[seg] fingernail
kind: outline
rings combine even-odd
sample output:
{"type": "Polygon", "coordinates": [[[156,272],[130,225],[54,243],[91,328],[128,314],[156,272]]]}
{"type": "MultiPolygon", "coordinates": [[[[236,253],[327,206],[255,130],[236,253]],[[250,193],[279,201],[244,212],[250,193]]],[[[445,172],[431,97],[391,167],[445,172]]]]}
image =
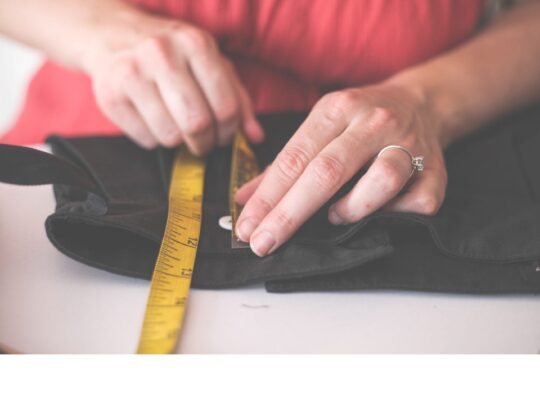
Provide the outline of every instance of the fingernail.
{"type": "Polygon", "coordinates": [[[329,212],[329,220],[332,224],[337,225],[341,225],[345,223],[345,221],[339,216],[335,210],[330,209],[329,212]]]}
{"type": "Polygon", "coordinates": [[[237,224],[236,231],[237,236],[244,242],[248,242],[252,233],[256,229],[257,225],[255,219],[251,218],[247,218],[242,220],[237,224]]]}
{"type": "Polygon", "coordinates": [[[250,246],[252,250],[257,256],[262,257],[268,254],[274,247],[276,242],[270,232],[263,230],[254,237],[251,241],[250,246]]]}

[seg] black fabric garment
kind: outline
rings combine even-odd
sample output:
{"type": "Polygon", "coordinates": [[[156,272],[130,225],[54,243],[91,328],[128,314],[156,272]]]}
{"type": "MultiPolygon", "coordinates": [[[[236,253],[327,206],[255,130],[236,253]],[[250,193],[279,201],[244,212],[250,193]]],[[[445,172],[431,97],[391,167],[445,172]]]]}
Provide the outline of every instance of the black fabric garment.
{"type": "MultiPolygon", "coordinates": [[[[207,158],[201,236],[192,286],[199,288],[226,288],[264,282],[268,291],[282,292],[328,290],[395,289],[474,293],[540,293],[540,157],[540,106],[535,106],[504,119],[451,147],[446,153],[449,181],[445,202],[437,215],[432,217],[406,213],[378,212],[355,224],[335,227],[327,222],[327,205],[308,221],[290,241],[270,256],[259,258],[248,249],[230,249],[230,232],[219,227],[218,218],[228,214],[228,188],[230,148],[219,149],[207,158]]],[[[47,234],[52,243],[63,253],[86,264],[116,273],[150,279],[164,228],[167,210],[167,191],[174,152],[162,149],[151,151],[142,150],[123,137],[89,137],[68,139],[54,136],[49,139],[54,156],[30,149],[4,145],[0,146],[0,181],[25,184],[53,183],[57,202],[56,211],[46,221],[47,234]]],[[[306,115],[299,114],[275,114],[260,117],[268,137],[264,144],[254,148],[261,165],[269,164],[306,115]]],[[[359,178],[361,171],[334,198],[346,192],[359,178]]]]}

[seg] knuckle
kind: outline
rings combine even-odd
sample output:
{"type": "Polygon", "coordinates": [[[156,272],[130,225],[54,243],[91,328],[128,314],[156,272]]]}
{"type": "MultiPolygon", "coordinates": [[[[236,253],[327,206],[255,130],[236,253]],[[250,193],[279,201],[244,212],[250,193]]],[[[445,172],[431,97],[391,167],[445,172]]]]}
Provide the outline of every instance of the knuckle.
{"type": "Polygon", "coordinates": [[[138,65],[134,59],[128,58],[123,58],[118,61],[118,65],[116,67],[116,76],[119,82],[123,83],[123,84],[132,82],[137,80],[141,78],[140,71],[138,65]]]}
{"type": "Polygon", "coordinates": [[[155,65],[167,67],[171,66],[171,57],[170,53],[168,39],[165,37],[155,36],[146,39],[140,46],[139,53],[143,60],[150,60],[155,65]]]}
{"type": "Polygon", "coordinates": [[[196,116],[198,117],[193,117],[189,119],[186,125],[185,134],[191,137],[198,137],[202,135],[207,134],[212,128],[212,122],[210,118],[203,116],[196,116]]]}
{"type": "Polygon", "coordinates": [[[315,179],[316,184],[323,190],[331,190],[337,187],[340,183],[345,171],[345,167],[343,163],[335,157],[327,155],[321,155],[311,163],[311,169],[315,179]]]}
{"type": "Polygon", "coordinates": [[[276,159],[276,165],[277,169],[282,176],[289,180],[293,180],[299,177],[305,169],[309,162],[309,158],[305,151],[298,147],[287,147],[282,150],[276,159]]]}
{"type": "Polygon", "coordinates": [[[421,213],[432,216],[436,214],[440,207],[440,202],[436,196],[432,194],[424,194],[417,198],[418,209],[421,213]]]}
{"type": "Polygon", "coordinates": [[[378,136],[383,131],[395,131],[399,129],[399,125],[397,117],[393,111],[387,108],[383,107],[375,107],[372,112],[367,119],[365,125],[365,129],[364,134],[369,137],[370,136],[378,136]]]}
{"type": "Polygon", "coordinates": [[[272,210],[274,206],[272,203],[256,194],[255,194],[249,199],[250,206],[262,215],[266,215],[267,214],[272,210]]]}
{"type": "Polygon", "coordinates": [[[377,170],[374,177],[374,182],[379,191],[383,193],[391,193],[396,192],[402,187],[403,183],[403,175],[396,166],[395,164],[387,159],[381,159],[379,161],[377,170]]]}
{"type": "Polygon", "coordinates": [[[281,231],[283,229],[284,231],[289,232],[294,231],[296,228],[296,224],[295,219],[290,216],[286,211],[280,209],[276,209],[274,217],[276,222],[281,231]]]}
{"type": "Polygon", "coordinates": [[[398,124],[398,119],[394,111],[388,108],[384,107],[375,107],[371,116],[370,115],[369,123],[371,127],[376,128],[386,127],[391,128],[397,128],[398,124]]]}
{"type": "Polygon", "coordinates": [[[354,105],[355,97],[350,91],[338,91],[340,92],[335,92],[325,95],[321,101],[322,113],[323,118],[332,124],[344,120],[347,113],[354,105]]]}
{"type": "Polygon", "coordinates": [[[189,49],[194,52],[199,53],[203,53],[215,50],[216,49],[216,45],[215,41],[211,35],[201,30],[192,28],[182,30],[180,37],[183,44],[189,49]]]}
{"type": "Polygon", "coordinates": [[[232,122],[238,118],[240,114],[240,107],[236,102],[230,101],[216,110],[215,115],[217,121],[223,124],[224,123],[232,122]]]}
{"type": "Polygon", "coordinates": [[[356,95],[352,91],[346,90],[341,90],[343,91],[338,91],[327,94],[325,98],[326,103],[336,105],[340,109],[346,109],[352,106],[356,101],[356,95]]]}

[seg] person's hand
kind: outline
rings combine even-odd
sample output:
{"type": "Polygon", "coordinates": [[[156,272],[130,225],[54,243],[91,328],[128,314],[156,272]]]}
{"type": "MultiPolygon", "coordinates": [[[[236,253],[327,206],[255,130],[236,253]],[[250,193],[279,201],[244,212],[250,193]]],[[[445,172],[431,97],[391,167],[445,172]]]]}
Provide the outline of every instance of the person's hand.
{"type": "Polygon", "coordinates": [[[172,147],[184,142],[194,154],[202,155],[216,146],[228,143],[237,129],[241,127],[251,141],[256,142],[263,140],[263,132],[255,118],[249,98],[238,78],[230,61],[221,54],[215,41],[210,34],[189,24],[148,15],[134,20],[131,29],[126,35],[115,32],[100,36],[89,47],[84,67],[92,79],[97,102],[104,114],[138,144],[149,149],[158,145],[172,147]]]}
{"type": "Polygon", "coordinates": [[[400,150],[387,150],[376,158],[350,192],[330,207],[328,217],[332,224],[346,224],[355,222],[384,206],[387,210],[410,212],[432,215],[437,212],[444,198],[447,178],[437,123],[427,108],[422,97],[398,85],[385,83],[379,85],[330,93],[317,103],[308,117],[264,173],[242,187],[237,193],[236,200],[245,206],[238,220],[235,230],[240,239],[250,243],[252,249],[259,257],[269,254],[290,238],[304,222],[337,192],[339,188],[364,166],[368,165],[386,145],[400,145],[410,150],[411,154],[425,156],[425,170],[416,173],[411,184],[402,190],[408,182],[412,168],[410,156],[400,150]]]}

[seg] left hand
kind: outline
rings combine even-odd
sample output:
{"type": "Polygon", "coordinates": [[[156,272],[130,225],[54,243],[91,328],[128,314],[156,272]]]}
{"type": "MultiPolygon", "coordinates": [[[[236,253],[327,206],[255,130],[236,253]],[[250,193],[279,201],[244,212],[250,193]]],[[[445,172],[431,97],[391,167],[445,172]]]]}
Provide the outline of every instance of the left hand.
{"type": "Polygon", "coordinates": [[[425,156],[425,170],[415,173],[414,181],[402,191],[410,178],[411,158],[401,150],[388,150],[375,160],[349,193],[330,207],[328,217],[332,224],[344,224],[356,222],[384,206],[388,210],[434,215],[443,202],[447,180],[447,174],[443,156],[443,144],[436,119],[427,107],[423,97],[403,86],[392,83],[383,84],[334,92],[324,96],[315,106],[307,118],[264,173],[242,187],[237,193],[236,201],[245,205],[235,228],[238,236],[250,244],[253,251],[260,256],[269,254],[285,242],[360,169],[367,164],[387,145],[400,145],[408,149],[414,156],[421,155],[425,156]]]}

